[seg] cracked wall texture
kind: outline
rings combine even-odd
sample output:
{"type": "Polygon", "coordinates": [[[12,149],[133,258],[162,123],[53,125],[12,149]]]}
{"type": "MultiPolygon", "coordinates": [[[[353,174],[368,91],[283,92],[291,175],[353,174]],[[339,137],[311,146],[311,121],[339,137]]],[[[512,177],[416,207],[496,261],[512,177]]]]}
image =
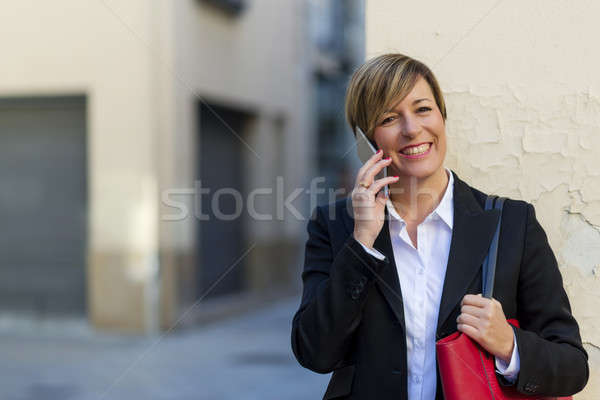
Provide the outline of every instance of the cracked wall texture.
{"type": "Polygon", "coordinates": [[[579,323],[585,347],[589,354],[590,379],[585,389],[574,397],[579,400],[600,398],[600,79],[597,72],[600,68],[600,56],[594,48],[593,38],[598,36],[596,16],[600,13],[600,3],[584,2],[569,6],[559,1],[533,1],[524,3],[463,1],[458,5],[455,1],[435,3],[435,13],[429,3],[403,3],[402,9],[392,0],[367,1],[366,20],[367,58],[388,52],[402,52],[425,62],[435,73],[445,94],[448,111],[448,150],[446,164],[468,182],[481,190],[531,202],[554,250],[574,314],[579,323]]]}

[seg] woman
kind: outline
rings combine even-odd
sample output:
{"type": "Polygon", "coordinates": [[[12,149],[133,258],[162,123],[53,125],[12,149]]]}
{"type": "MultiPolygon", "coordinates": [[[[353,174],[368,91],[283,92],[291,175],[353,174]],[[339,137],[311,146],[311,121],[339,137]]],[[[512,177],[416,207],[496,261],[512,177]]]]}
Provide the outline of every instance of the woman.
{"type": "Polygon", "coordinates": [[[446,151],[446,110],[442,93],[432,72],[423,63],[401,54],[387,54],[368,61],[353,74],[346,95],[346,115],[352,129],[361,128],[379,151],[359,169],[351,196],[328,206],[317,206],[308,224],[301,304],[293,319],[292,348],[300,364],[318,373],[334,372],[323,399],[443,399],[436,362],[435,341],[458,330],[471,337],[495,357],[498,381],[504,385],[515,385],[519,392],[529,395],[571,395],[583,389],[589,376],[587,354],[582,345],[578,326],[572,314],[555,258],[532,205],[524,201],[508,199],[504,202],[493,300],[481,297],[481,266],[498,222],[498,212],[484,210],[486,194],[470,186],[444,166],[446,151]],[[518,318],[522,328],[511,328],[506,318],[518,318]],[[389,177],[379,179],[374,178],[386,166],[389,177]],[[389,186],[389,198],[384,198],[382,187],[389,186]]]}

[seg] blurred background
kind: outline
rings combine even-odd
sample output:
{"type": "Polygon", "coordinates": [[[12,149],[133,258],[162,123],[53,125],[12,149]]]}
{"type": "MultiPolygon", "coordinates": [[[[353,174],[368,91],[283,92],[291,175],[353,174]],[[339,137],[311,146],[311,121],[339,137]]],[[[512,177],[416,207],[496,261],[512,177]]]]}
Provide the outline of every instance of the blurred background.
{"type": "Polygon", "coordinates": [[[347,196],[360,166],[344,116],[343,99],[349,76],[366,58],[396,50],[423,60],[437,75],[447,100],[449,145],[447,165],[466,181],[483,190],[532,202],[554,248],[593,369],[588,386],[576,399],[596,399],[600,394],[600,148],[600,59],[592,45],[600,5],[588,3],[568,7],[558,0],[517,5],[501,0],[402,4],[389,0],[61,0],[53,2],[4,1],[0,10],[0,349],[0,399],[317,399],[324,394],[329,377],[304,370],[294,359],[290,345],[291,319],[299,304],[307,221],[314,206],[347,196]]]}
{"type": "MultiPolygon", "coordinates": [[[[0,17],[2,59],[0,67],[0,340],[0,399],[267,399],[305,399],[322,397],[328,378],[300,368],[293,357],[290,345],[291,317],[298,305],[304,241],[311,205],[306,190],[314,176],[321,176],[320,187],[342,188],[352,184],[351,170],[359,163],[352,146],[353,136],[344,123],[343,96],[350,72],[364,60],[364,1],[147,0],[63,1],[48,3],[33,1],[3,2],[0,17]],[[272,217],[262,219],[248,213],[245,205],[252,192],[255,212],[272,217]],[[286,198],[296,213],[275,210],[286,198]],[[244,200],[244,211],[236,215],[236,195],[244,200]]],[[[328,201],[324,192],[317,201],[328,201]]]]}

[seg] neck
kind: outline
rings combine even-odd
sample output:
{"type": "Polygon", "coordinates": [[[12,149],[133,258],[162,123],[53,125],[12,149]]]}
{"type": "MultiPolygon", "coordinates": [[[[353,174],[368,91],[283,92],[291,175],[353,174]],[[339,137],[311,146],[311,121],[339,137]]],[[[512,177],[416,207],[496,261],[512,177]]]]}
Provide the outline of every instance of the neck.
{"type": "Polygon", "coordinates": [[[445,168],[441,167],[436,173],[425,178],[418,178],[413,176],[399,175],[399,180],[390,187],[390,199],[399,215],[407,222],[420,223],[437,207],[441,200],[448,184],[449,178],[446,172],[445,168]]]}

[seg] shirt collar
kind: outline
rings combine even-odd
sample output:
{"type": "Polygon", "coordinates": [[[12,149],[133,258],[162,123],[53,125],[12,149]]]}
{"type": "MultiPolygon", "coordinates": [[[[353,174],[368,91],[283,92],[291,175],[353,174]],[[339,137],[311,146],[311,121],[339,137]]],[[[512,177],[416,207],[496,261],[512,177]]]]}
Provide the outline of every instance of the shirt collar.
{"type": "MultiPolygon", "coordinates": [[[[444,168],[449,176],[449,180],[444,194],[439,204],[430,214],[427,218],[431,217],[434,218],[439,217],[451,230],[453,227],[453,192],[454,180],[452,172],[448,168],[444,168]]],[[[390,199],[388,197],[386,204],[389,215],[398,220],[404,224],[405,222],[397,212],[390,199]]]]}

